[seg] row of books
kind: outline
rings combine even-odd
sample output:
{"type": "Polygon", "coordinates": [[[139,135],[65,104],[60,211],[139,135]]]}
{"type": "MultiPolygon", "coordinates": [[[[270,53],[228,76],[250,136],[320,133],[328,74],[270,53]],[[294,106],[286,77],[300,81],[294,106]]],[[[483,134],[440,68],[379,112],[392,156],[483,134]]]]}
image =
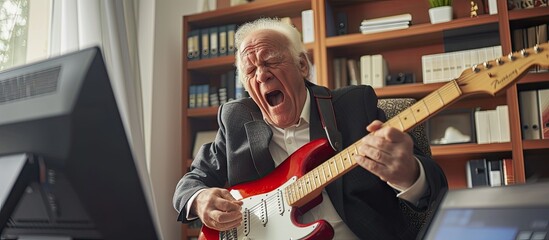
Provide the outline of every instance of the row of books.
{"type": "Polygon", "coordinates": [[[357,85],[359,84],[357,75],[359,77],[357,61],[353,59],[341,58],[334,58],[333,62],[334,84],[336,89],[342,87],[350,85],[357,85]],[[352,75],[353,80],[350,80],[350,75],[352,75]]]}
{"type": "MultiPolygon", "coordinates": [[[[426,55],[422,56],[422,61],[423,83],[429,83],[444,82],[459,77],[463,70],[486,61],[490,61],[502,56],[502,51],[501,46],[489,47],[459,51],[426,55]]],[[[333,63],[335,87],[338,88],[344,86],[361,84],[366,85],[370,85],[375,88],[383,87],[387,85],[387,80],[389,69],[386,61],[380,53],[373,55],[364,55],[360,57],[360,62],[354,59],[340,58],[335,58],[333,63]]]]}
{"type": "Polygon", "coordinates": [[[549,139],[549,89],[541,89],[537,90],[519,91],[519,106],[522,136],[523,139],[549,139]]]}
{"type": "Polygon", "coordinates": [[[230,25],[225,25],[199,29],[195,29],[189,32],[187,38],[187,56],[188,60],[195,60],[213,58],[220,56],[233,55],[235,50],[234,41],[234,36],[236,28],[236,24],[228,24],[230,25]]]}
{"type": "Polygon", "coordinates": [[[378,18],[363,20],[359,29],[362,34],[381,32],[408,28],[412,19],[412,15],[408,13],[403,14],[395,15],[378,18]]]}
{"type": "Polygon", "coordinates": [[[507,3],[508,9],[511,10],[523,9],[541,7],[548,7],[547,0],[508,0],[507,3]]]}
{"type": "Polygon", "coordinates": [[[503,55],[501,46],[492,46],[494,47],[489,47],[459,51],[426,55],[422,56],[422,63],[423,83],[429,83],[444,82],[459,77],[462,71],[475,65],[483,63],[483,62],[493,60],[503,55]]]}
{"type": "Polygon", "coordinates": [[[360,57],[360,62],[354,59],[340,58],[335,58],[333,62],[335,88],[337,88],[349,85],[369,85],[375,88],[384,87],[386,84],[386,79],[388,75],[388,67],[386,62],[382,55],[378,54],[374,55],[365,55],[360,57]]]}
{"type": "Polygon", "coordinates": [[[189,86],[189,108],[198,108],[207,107],[218,106],[232,100],[247,97],[247,94],[241,82],[239,81],[235,71],[233,70],[221,75],[217,85],[211,84],[197,84],[189,86]]]}
{"type": "Polygon", "coordinates": [[[481,144],[490,143],[506,142],[510,142],[510,129],[508,107],[507,105],[497,106],[495,110],[489,110],[475,111],[475,124],[477,143],[481,144]]]}
{"type": "Polygon", "coordinates": [[[516,29],[512,31],[512,36],[513,51],[519,51],[523,49],[534,47],[537,44],[544,43],[548,41],[548,30],[549,24],[543,24],[541,25],[528,27],[526,28],[516,29]]]}
{"type": "Polygon", "coordinates": [[[513,160],[505,158],[507,159],[490,160],[484,159],[474,159],[467,161],[466,166],[466,177],[467,187],[470,188],[482,186],[490,186],[495,187],[499,186],[515,184],[516,183],[514,171],[513,160]]]}
{"type": "Polygon", "coordinates": [[[386,83],[386,78],[388,74],[388,67],[386,61],[381,54],[377,54],[373,55],[364,55],[360,57],[360,78],[361,84],[370,85],[375,88],[385,87],[386,83]]]}
{"type": "MultiPolygon", "coordinates": [[[[541,25],[518,29],[512,30],[512,36],[511,34],[512,39],[513,51],[520,51],[520,50],[534,47],[537,44],[548,42],[548,38],[549,24],[543,24],[541,25]]],[[[548,70],[540,67],[536,67],[532,71],[537,72],[544,71],[548,70]]]]}

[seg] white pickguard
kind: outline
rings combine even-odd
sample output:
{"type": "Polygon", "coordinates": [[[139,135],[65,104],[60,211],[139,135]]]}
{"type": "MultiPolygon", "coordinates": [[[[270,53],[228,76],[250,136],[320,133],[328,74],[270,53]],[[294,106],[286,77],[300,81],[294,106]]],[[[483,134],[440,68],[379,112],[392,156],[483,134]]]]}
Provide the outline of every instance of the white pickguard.
{"type": "MultiPolygon", "coordinates": [[[[318,222],[302,228],[296,226],[292,223],[291,216],[292,207],[287,204],[283,191],[288,185],[296,181],[298,177],[293,177],[276,189],[268,193],[257,195],[242,199],[243,203],[242,209],[243,217],[243,223],[236,229],[224,232],[220,232],[220,239],[264,240],[269,239],[301,239],[307,236],[318,227],[318,222]]],[[[237,197],[239,193],[232,192],[233,196],[237,197]]]]}

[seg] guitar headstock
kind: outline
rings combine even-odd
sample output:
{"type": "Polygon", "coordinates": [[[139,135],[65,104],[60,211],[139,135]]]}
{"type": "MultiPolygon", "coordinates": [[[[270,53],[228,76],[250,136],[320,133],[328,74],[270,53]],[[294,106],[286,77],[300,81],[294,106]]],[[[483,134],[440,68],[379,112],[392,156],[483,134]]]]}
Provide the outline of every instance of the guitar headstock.
{"type": "Polygon", "coordinates": [[[517,81],[533,66],[540,66],[544,68],[549,68],[549,43],[543,43],[531,48],[522,50],[518,52],[514,52],[506,56],[480,64],[468,69],[464,70],[460,76],[456,81],[464,94],[483,93],[494,95],[510,86],[517,81]]]}

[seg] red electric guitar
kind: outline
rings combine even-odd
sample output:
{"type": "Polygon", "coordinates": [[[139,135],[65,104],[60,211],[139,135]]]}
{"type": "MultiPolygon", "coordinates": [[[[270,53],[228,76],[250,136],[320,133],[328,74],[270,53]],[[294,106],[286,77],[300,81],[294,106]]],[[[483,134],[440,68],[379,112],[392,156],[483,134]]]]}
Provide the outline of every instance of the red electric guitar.
{"type": "MultiPolygon", "coordinates": [[[[229,189],[233,194],[240,197],[244,203],[242,207],[243,221],[239,227],[228,231],[220,232],[203,226],[199,239],[331,239],[334,235],[332,227],[324,220],[308,224],[297,223],[298,212],[296,207],[303,211],[308,210],[319,203],[311,200],[317,199],[324,187],[358,165],[353,159],[353,155],[357,154],[357,143],[353,144],[335,155],[327,139],[319,139],[306,144],[291,155],[271,173],[262,179],[233,186],[229,189]]],[[[482,93],[494,95],[512,85],[533,66],[549,67],[549,43],[546,43],[490,61],[466,70],[456,79],[452,80],[413,105],[387,121],[384,125],[406,131],[421,123],[451,104],[465,96],[482,93]]]]}

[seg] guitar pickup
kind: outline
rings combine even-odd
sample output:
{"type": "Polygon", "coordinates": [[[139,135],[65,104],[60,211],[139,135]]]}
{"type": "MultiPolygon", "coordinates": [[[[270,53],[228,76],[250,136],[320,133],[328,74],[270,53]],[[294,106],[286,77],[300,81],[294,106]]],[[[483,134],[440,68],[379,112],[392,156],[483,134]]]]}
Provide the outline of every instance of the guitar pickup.
{"type": "Polygon", "coordinates": [[[277,195],[277,201],[278,209],[278,213],[282,216],[284,212],[284,208],[283,195],[282,191],[279,189],[278,188],[277,195]]]}
{"type": "Polygon", "coordinates": [[[260,221],[265,227],[268,221],[267,206],[267,202],[263,199],[261,203],[260,212],[260,221]]]}
{"type": "Polygon", "coordinates": [[[243,212],[243,231],[245,236],[249,235],[250,231],[250,213],[249,209],[245,208],[243,212]]]}

